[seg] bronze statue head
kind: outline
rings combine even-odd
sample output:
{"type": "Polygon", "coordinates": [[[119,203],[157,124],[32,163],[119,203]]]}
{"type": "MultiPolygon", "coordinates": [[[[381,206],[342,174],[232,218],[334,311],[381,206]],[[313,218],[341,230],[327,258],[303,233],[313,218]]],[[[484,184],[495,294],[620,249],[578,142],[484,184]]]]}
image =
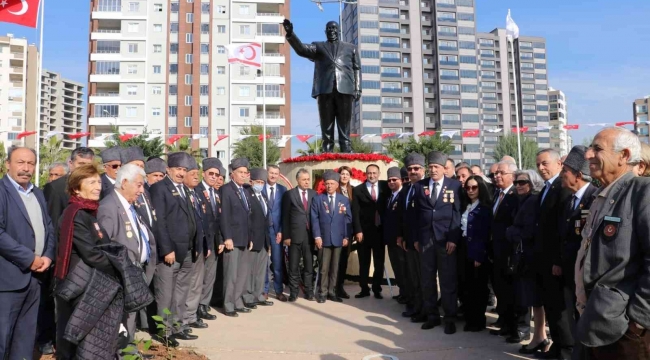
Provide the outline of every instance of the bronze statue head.
{"type": "Polygon", "coordinates": [[[338,22],[332,21],[331,21],[326,24],[326,28],[325,31],[328,41],[332,42],[335,41],[339,40],[339,31],[340,31],[338,22]]]}

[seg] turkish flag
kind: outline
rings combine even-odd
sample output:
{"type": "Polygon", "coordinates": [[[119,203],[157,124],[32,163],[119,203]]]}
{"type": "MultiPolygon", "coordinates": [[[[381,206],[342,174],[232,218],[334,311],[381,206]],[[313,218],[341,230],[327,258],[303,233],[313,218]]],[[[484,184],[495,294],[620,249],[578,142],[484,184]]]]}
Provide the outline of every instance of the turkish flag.
{"type": "Polygon", "coordinates": [[[397,134],[395,133],[383,133],[385,134],[381,134],[381,138],[384,139],[388,137],[393,137],[397,134]]]}
{"type": "Polygon", "coordinates": [[[173,135],[168,138],[168,142],[171,144],[173,144],[179,140],[180,139],[184,137],[184,135],[182,134],[175,134],[177,135],[173,135]]]}
{"type": "Polygon", "coordinates": [[[419,136],[431,136],[435,135],[436,132],[434,131],[425,131],[421,133],[420,132],[419,136]]]}
{"type": "Polygon", "coordinates": [[[80,133],[71,134],[67,134],[67,137],[70,139],[77,139],[85,137],[90,135],[90,132],[78,132],[80,133]]]}
{"type": "Polygon", "coordinates": [[[218,142],[219,142],[224,139],[228,137],[228,135],[218,135],[216,142],[212,145],[215,146],[216,146],[218,142]]]}
{"type": "Polygon", "coordinates": [[[361,136],[358,134],[350,134],[350,137],[354,137],[353,138],[361,136]]]}
{"type": "Polygon", "coordinates": [[[475,137],[479,135],[479,130],[465,130],[467,131],[463,131],[462,136],[463,137],[475,137]]]}
{"type": "Polygon", "coordinates": [[[633,125],[636,123],[633,121],[625,121],[623,122],[619,122],[615,123],[615,126],[633,125]]]}
{"type": "Polygon", "coordinates": [[[136,136],[135,134],[124,134],[119,136],[120,141],[125,142],[132,138],[136,136]]]}
{"type": "Polygon", "coordinates": [[[36,28],[39,9],[40,4],[40,0],[0,0],[0,22],[4,22],[13,23],[33,28],[36,28]]]}
{"type": "MultiPolygon", "coordinates": [[[[520,127],[519,130],[520,133],[523,133],[528,131],[528,127],[520,127]]],[[[512,128],[512,132],[515,133],[517,133],[517,128],[515,127],[516,128],[512,128]]]]}
{"type": "MultiPolygon", "coordinates": [[[[258,137],[259,142],[260,141],[263,141],[264,137],[261,133],[258,137]]],[[[272,137],[270,136],[272,135],[268,134],[266,135],[266,139],[268,139],[272,137]]]]}
{"type": "Polygon", "coordinates": [[[23,138],[37,133],[36,131],[24,131],[26,132],[22,132],[17,135],[17,139],[19,140],[23,138]]]}
{"type": "Polygon", "coordinates": [[[575,125],[565,125],[562,127],[566,130],[575,130],[579,129],[579,125],[577,124],[573,124],[575,125]]]}
{"type": "Polygon", "coordinates": [[[314,136],[312,135],[297,135],[298,140],[299,140],[304,143],[305,142],[312,137],[314,136]]]}

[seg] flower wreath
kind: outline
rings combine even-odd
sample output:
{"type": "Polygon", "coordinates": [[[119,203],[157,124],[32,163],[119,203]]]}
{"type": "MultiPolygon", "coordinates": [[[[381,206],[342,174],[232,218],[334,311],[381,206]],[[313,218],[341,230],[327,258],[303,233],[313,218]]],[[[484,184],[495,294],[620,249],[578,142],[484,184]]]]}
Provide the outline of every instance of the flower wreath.
{"type": "MultiPolygon", "coordinates": [[[[350,186],[356,186],[361,184],[366,181],[366,175],[364,171],[358,169],[353,167],[351,168],[350,181],[350,186]]],[[[325,184],[322,178],[318,180],[318,181],[314,187],[318,194],[322,194],[326,192],[325,184]]],[[[334,171],[338,172],[338,168],[335,168],[334,171]]]]}
{"type": "Polygon", "coordinates": [[[363,161],[371,161],[373,162],[382,161],[386,163],[389,163],[393,161],[393,159],[383,154],[360,154],[338,153],[322,153],[324,154],[310,155],[300,156],[283,160],[284,163],[307,162],[319,162],[331,160],[363,161]]]}

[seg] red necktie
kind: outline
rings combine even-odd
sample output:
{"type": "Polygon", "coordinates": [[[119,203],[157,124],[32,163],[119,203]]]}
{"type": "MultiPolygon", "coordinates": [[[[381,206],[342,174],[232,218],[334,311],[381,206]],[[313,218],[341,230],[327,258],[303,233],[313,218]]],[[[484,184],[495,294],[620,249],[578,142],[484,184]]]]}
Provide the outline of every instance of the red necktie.
{"type": "Polygon", "coordinates": [[[376,202],[377,200],[377,198],[375,190],[375,186],[373,183],[371,186],[371,196],[372,200],[376,202]]]}

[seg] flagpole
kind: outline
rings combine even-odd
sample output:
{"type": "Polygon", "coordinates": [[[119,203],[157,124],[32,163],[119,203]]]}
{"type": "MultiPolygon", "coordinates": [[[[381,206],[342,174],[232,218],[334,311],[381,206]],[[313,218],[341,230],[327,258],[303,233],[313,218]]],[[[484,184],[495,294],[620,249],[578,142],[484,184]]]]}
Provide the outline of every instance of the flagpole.
{"type": "Polygon", "coordinates": [[[263,125],[262,123],[263,129],[263,168],[266,169],[267,167],[267,150],[266,145],[267,141],[266,136],[266,89],[265,84],[265,63],[264,59],[265,47],[265,43],[262,39],[262,53],[261,60],[263,84],[263,125]]]}
{"type": "Polygon", "coordinates": [[[41,118],[40,113],[41,92],[42,84],[43,52],[44,16],[45,0],[41,0],[39,8],[40,16],[40,37],[39,41],[37,73],[38,75],[37,87],[36,116],[35,122],[36,132],[36,140],[35,147],[36,155],[35,184],[38,188],[40,184],[40,122],[41,118]]]}
{"type": "Polygon", "coordinates": [[[518,165],[519,169],[522,169],[521,139],[520,138],[521,134],[520,130],[518,110],[518,85],[516,75],[516,63],[514,49],[514,43],[513,45],[514,40],[510,37],[508,37],[508,41],[510,45],[512,53],[513,63],[513,72],[514,88],[515,116],[517,135],[518,160],[518,165]]]}

